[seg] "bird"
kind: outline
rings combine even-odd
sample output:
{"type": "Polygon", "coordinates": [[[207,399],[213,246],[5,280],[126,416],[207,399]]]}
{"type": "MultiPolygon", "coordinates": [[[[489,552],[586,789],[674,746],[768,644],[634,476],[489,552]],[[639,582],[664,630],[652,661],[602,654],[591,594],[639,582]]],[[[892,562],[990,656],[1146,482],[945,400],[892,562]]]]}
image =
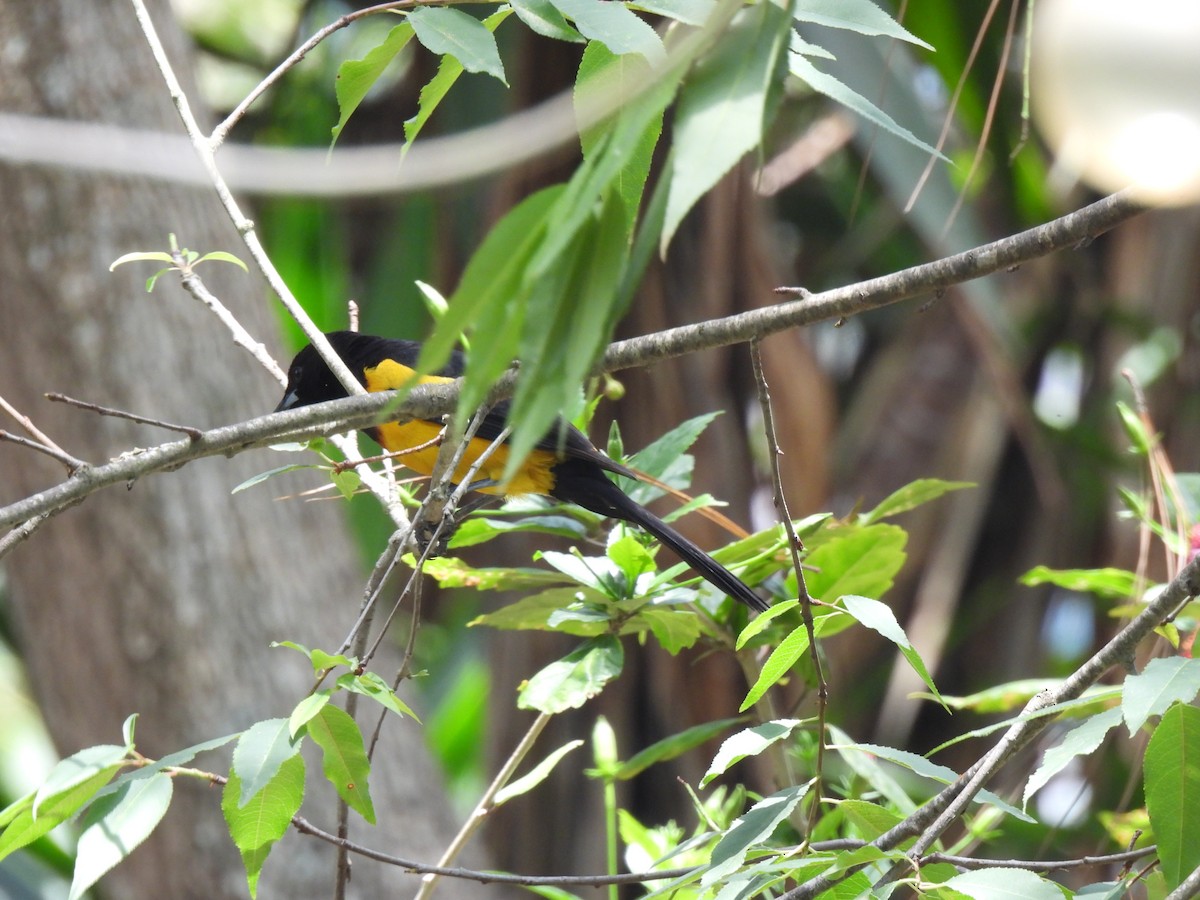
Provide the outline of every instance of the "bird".
{"type": "MultiPolygon", "coordinates": [[[[770,605],[722,564],[624,492],[605,473],[641,480],[639,474],[604,455],[579,429],[560,419],[536,445],[507,484],[503,478],[508,459],[507,443],[501,443],[475,474],[470,489],[509,496],[540,494],[640,528],[671,549],[716,588],[755,611],[764,613],[770,605]]],[[[465,360],[460,351],[454,351],[446,365],[436,373],[415,378],[421,343],[343,330],[325,334],[330,344],[367,392],[390,390],[413,383],[448,382],[463,375],[465,360]]],[[[432,473],[437,457],[442,423],[422,418],[400,423],[388,422],[363,430],[408,468],[426,476],[432,473]]],[[[286,390],[275,412],[340,398],[349,394],[311,344],[300,350],[289,365],[286,390]]],[[[509,405],[503,400],[487,412],[453,476],[460,482],[477,459],[504,429],[509,405]]]]}

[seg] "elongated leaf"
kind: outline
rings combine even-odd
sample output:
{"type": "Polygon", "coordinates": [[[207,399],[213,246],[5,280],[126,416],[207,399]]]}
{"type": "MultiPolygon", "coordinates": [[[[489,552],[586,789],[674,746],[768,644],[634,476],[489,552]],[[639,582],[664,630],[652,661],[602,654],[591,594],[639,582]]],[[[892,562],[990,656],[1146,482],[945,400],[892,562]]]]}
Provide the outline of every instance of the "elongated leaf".
{"type": "Polygon", "coordinates": [[[631,8],[674,19],[689,25],[700,26],[704,24],[717,6],[715,0],[635,0],[628,4],[631,8]]]}
{"type": "Polygon", "coordinates": [[[93,783],[97,776],[106,775],[104,782],[117,770],[129,751],[129,746],[109,745],[99,745],[83,749],[57,763],[34,795],[31,811],[35,817],[41,815],[42,804],[52,797],[57,797],[81,785],[93,783]]]}
{"type": "Polygon", "coordinates": [[[791,786],[762,799],[736,820],[714,848],[710,861],[710,866],[701,877],[701,885],[707,887],[725,878],[743,865],[747,853],[753,846],[769,839],[779,824],[787,818],[807,793],[811,782],[800,785],[791,786]]]}
{"type": "Polygon", "coordinates": [[[413,37],[414,29],[408,21],[392,27],[383,42],[371,50],[362,59],[346,61],[340,65],[336,76],[335,91],[340,114],[338,122],[332,129],[331,145],[336,142],[350,117],[386,68],[413,37]]]}
{"type": "Polygon", "coordinates": [[[1104,599],[1115,600],[1127,599],[1133,595],[1137,581],[1136,575],[1130,571],[1113,568],[1062,570],[1056,570],[1043,566],[1036,566],[1019,579],[1021,584],[1029,586],[1051,584],[1070,590],[1094,594],[1104,599]]]}
{"type": "Polygon", "coordinates": [[[76,850],[76,862],[69,897],[73,900],[80,897],[106,873],[123,860],[151,834],[166,813],[173,794],[173,779],[161,772],[152,777],[124,784],[113,793],[98,800],[90,807],[83,821],[83,830],[76,850]]]}
{"type": "Polygon", "coordinates": [[[868,525],[878,521],[916,508],[940,497],[949,492],[974,487],[974,482],[948,481],[938,479],[919,479],[895,491],[881,502],[873,510],[859,515],[860,524],[868,525]]]}
{"type": "Polygon", "coordinates": [[[1175,702],[1190,703],[1200,692],[1200,660],[1193,658],[1171,657],[1150,660],[1140,674],[1128,677],[1123,688],[1122,711],[1131,735],[1137,732],[1149,717],[1162,714],[1175,702]]]}
{"type": "Polygon", "coordinates": [[[904,657],[937,699],[941,702],[941,697],[921,657],[912,646],[891,609],[879,601],[853,595],[845,595],[840,599],[847,612],[863,625],[874,630],[896,645],[904,657]]]}
{"type": "Polygon", "coordinates": [[[331,698],[331,690],[322,690],[309,695],[297,703],[288,719],[289,736],[294,739],[301,729],[318,714],[331,698]]]}
{"type": "Polygon", "coordinates": [[[915,146],[934,157],[945,160],[944,155],[903,127],[877,106],[836,78],[818,69],[804,56],[798,53],[790,53],[790,69],[792,74],[806,83],[814,90],[826,96],[875,125],[915,146]]]}
{"type": "MultiPolygon", "coordinates": [[[[781,679],[809,648],[808,632],[804,626],[799,626],[787,635],[772,652],[764,664],[758,678],[739,708],[739,712],[744,712],[756,703],[768,689],[781,679]]],[[[816,619],[813,626],[814,634],[818,637],[827,632],[838,630],[837,626],[842,623],[852,623],[854,619],[841,613],[833,613],[816,619]]]]}
{"type": "Polygon", "coordinates": [[[59,782],[62,786],[52,793],[26,796],[6,809],[6,825],[0,835],[0,859],[37,840],[74,815],[90,801],[118,770],[119,766],[115,764],[101,767],[89,766],[89,774],[80,778],[75,777],[59,782]]]}
{"type": "Polygon", "coordinates": [[[1008,898],[1015,900],[1063,900],[1064,895],[1062,889],[1052,881],[1047,880],[1028,870],[1002,867],[970,871],[953,877],[943,883],[943,887],[951,889],[976,900],[1004,900],[1008,898]]]}
{"type": "Polygon", "coordinates": [[[670,165],[671,180],[659,250],[664,253],[685,214],[749,151],[760,144],[766,122],[768,97],[782,76],[781,64],[791,27],[786,12],[774,3],[761,3],[738,14],[729,30],[697,67],[682,89],[676,112],[674,143],[670,165]]]}
{"type": "Polygon", "coordinates": [[[525,684],[518,695],[518,707],[552,714],[580,706],[601,691],[605,685],[619,674],[623,666],[623,650],[619,640],[608,634],[588,641],[562,659],[545,667],[525,684]]]}
{"type": "MultiPolygon", "coordinates": [[[[422,87],[419,96],[417,113],[404,123],[405,142],[401,151],[401,159],[405,156],[422,129],[447,94],[465,70],[464,64],[458,56],[447,53],[442,58],[436,75],[422,87]]],[[[490,34],[511,14],[512,9],[502,8],[483,21],[482,26],[490,34]]],[[[471,16],[465,17],[478,24],[471,16]]],[[[494,37],[491,50],[495,51],[494,37]]],[[[443,11],[454,11],[445,7],[443,11]]],[[[431,7],[421,11],[436,9],[431,7]]],[[[418,39],[422,35],[418,29],[418,39]]],[[[495,61],[499,62],[498,52],[495,61]]],[[[414,28],[419,23],[414,22],[414,28]]]]}
{"type": "Polygon", "coordinates": [[[778,741],[789,737],[794,730],[810,720],[794,719],[783,719],[768,722],[745,729],[728,738],[722,743],[709,768],[701,780],[700,786],[704,788],[712,779],[721,775],[737,762],[749,756],[756,756],[778,741]]]}
{"type": "Polygon", "coordinates": [[[421,721],[412,709],[398,697],[386,682],[376,673],[368,671],[361,674],[347,673],[338,678],[336,683],[339,688],[368,697],[394,713],[411,718],[418,722],[421,721]]]}
{"type": "Polygon", "coordinates": [[[425,6],[414,9],[408,16],[417,38],[427,49],[436,54],[453,56],[469,72],[489,74],[508,85],[494,36],[479,20],[455,8],[425,6]]]}
{"type": "Polygon", "coordinates": [[[615,775],[616,779],[625,780],[633,778],[652,765],[675,758],[692,749],[712,739],[729,728],[743,721],[743,718],[729,718],[701,724],[656,742],[638,753],[620,765],[615,775]]]}
{"type": "Polygon", "coordinates": [[[576,30],[569,25],[564,17],[549,0],[511,0],[511,6],[523,22],[536,33],[553,39],[572,42],[582,42],[586,40],[576,30]]]}
{"type": "Polygon", "coordinates": [[[567,18],[571,20],[580,33],[590,40],[598,41],[606,46],[615,54],[638,53],[653,63],[661,61],[665,54],[661,40],[654,29],[632,12],[624,3],[601,0],[550,0],[554,7],[567,18]]]}
{"type": "Polygon", "coordinates": [[[330,704],[322,706],[318,713],[308,722],[307,733],[322,750],[324,774],[344,801],[370,824],[375,824],[375,814],[368,788],[370,766],[360,729],[352,717],[339,707],[330,704]]]}
{"type": "Polygon", "coordinates": [[[552,752],[525,775],[507,785],[495,794],[494,805],[499,806],[516,796],[520,796],[534,789],[546,779],[561,760],[569,753],[583,745],[584,741],[577,739],[566,744],[552,752]]]}
{"type": "Polygon", "coordinates": [[[797,0],[794,15],[797,21],[813,23],[829,27],[849,30],[868,36],[885,36],[902,40],[933,51],[932,46],[914,36],[881,8],[868,0],[797,0]]]}
{"type": "Polygon", "coordinates": [[[1158,848],[1158,855],[1169,889],[1175,889],[1200,863],[1200,809],[1194,800],[1200,793],[1200,709],[1177,703],[1164,713],[1147,746],[1144,759],[1146,803],[1158,848]]]}
{"type": "Polygon", "coordinates": [[[1033,795],[1078,756],[1089,755],[1097,749],[1111,730],[1121,722],[1122,712],[1118,706],[1088,718],[1065,734],[1061,742],[1045,752],[1041,763],[1029,778],[1023,795],[1022,804],[1026,806],[1033,795]]]}
{"type": "Polygon", "coordinates": [[[223,792],[221,806],[234,843],[241,853],[246,870],[249,890],[252,897],[256,896],[258,879],[271,847],[285,833],[303,801],[305,768],[302,756],[296,755],[284,760],[269,782],[245,804],[239,803],[239,797],[245,792],[236,773],[232,771],[223,792]]]}
{"type": "Polygon", "coordinates": [[[299,753],[299,744],[293,741],[289,731],[287,719],[277,718],[258,722],[242,734],[234,751],[231,772],[237,774],[242,792],[239,799],[239,805],[244,807],[254,795],[263,789],[275,776],[282,764],[299,753]]]}

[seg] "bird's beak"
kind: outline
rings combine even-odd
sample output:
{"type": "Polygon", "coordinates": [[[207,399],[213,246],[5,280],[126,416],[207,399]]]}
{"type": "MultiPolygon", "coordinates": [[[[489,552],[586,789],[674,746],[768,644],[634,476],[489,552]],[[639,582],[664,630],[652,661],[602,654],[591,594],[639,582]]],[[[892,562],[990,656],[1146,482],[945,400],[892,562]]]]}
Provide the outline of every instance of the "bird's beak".
{"type": "Polygon", "coordinates": [[[294,408],[297,405],[298,397],[296,390],[289,390],[284,396],[273,412],[280,412],[294,408]]]}

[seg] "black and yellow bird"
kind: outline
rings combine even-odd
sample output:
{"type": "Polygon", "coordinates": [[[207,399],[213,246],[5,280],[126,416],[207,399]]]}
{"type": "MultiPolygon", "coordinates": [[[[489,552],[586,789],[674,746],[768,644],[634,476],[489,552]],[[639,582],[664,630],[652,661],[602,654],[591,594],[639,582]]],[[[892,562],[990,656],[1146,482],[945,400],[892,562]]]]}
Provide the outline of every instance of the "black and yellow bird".
{"type": "MultiPolygon", "coordinates": [[[[500,487],[507,462],[507,447],[500,445],[475,474],[477,491],[513,496],[529,494],[546,495],[608,517],[633,523],[664,543],[717,588],[756,611],[765,611],[769,605],[733,574],[696,545],[631,498],[607,477],[606,471],[638,480],[638,474],[603,455],[579,429],[565,423],[555,427],[536,446],[508,484],[500,487]]],[[[369,393],[398,388],[411,381],[421,347],[415,342],[342,331],[327,334],[330,344],[369,393]]],[[[438,422],[416,419],[402,423],[387,423],[367,429],[366,433],[407,467],[426,476],[432,472],[438,452],[436,439],[443,427],[438,422]]],[[[341,398],[348,394],[314,348],[310,345],[299,352],[290,365],[285,394],[275,411],[341,398]]],[[[483,420],[465,453],[456,475],[459,481],[503,429],[509,404],[496,404],[483,420]]],[[[438,374],[421,377],[420,382],[446,382],[463,375],[463,358],[457,352],[438,374]]]]}

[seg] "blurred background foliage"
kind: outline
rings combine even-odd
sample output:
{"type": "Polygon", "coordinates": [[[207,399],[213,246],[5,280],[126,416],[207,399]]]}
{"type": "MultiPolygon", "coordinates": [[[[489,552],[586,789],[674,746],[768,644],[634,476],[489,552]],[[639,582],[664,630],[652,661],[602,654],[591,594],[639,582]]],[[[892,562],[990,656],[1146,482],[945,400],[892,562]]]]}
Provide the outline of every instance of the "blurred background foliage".
{"type": "MultiPolygon", "coordinates": [[[[967,694],[1004,681],[1067,673],[1115,627],[1098,600],[1059,589],[1019,587],[1017,577],[1034,565],[1147,567],[1150,578],[1164,578],[1160,554],[1140,561],[1137,526],[1119,515],[1115,484],[1144,491],[1144,475],[1126,450],[1113,403],[1131,396],[1120,371],[1130,369],[1144,389],[1167,454],[1182,471],[1196,470],[1200,435],[1200,312],[1195,300],[1200,214],[1186,207],[1147,214],[1092,244],[928,298],[843,322],[770,337],[764,344],[793,515],[866,508],[919,476],[971,481],[978,485],[908,515],[909,562],[887,599],[946,694],[967,694]]],[[[893,12],[936,53],[814,29],[813,40],[838,56],[830,70],[931,144],[947,121],[946,164],[934,163],[918,192],[928,155],[864,125],[801,85],[786,97],[762,156],[741,165],[690,215],[665,261],[655,261],[619,330],[622,337],[771,304],[779,284],[820,290],[887,273],[1013,233],[1092,200],[1086,189],[1052,176],[1054,160],[1022,118],[1022,5],[920,0],[893,12]]],[[[323,329],[345,327],[347,300],[358,303],[363,331],[420,339],[430,328],[416,279],[449,293],[491,223],[529,192],[570,172],[576,153],[560,149],[510,170],[438,190],[338,200],[259,196],[251,206],[265,244],[288,283],[323,329]]],[[[418,645],[427,677],[427,727],[460,801],[467,804],[527,724],[512,711],[516,684],[569,646],[552,635],[487,633],[464,624],[500,601],[462,590],[436,595],[418,645]]],[[[624,398],[604,405],[591,436],[600,443],[612,417],[620,421],[627,448],[637,449],[675,422],[712,409],[726,412],[698,443],[695,492],[708,491],[729,502],[733,519],[760,528],[773,516],[762,453],[755,453],[756,405],[747,349],[737,346],[621,374],[624,398]]],[[[624,677],[587,708],[556,719],[551,742],[586,735],[599,713],[612,721],[626,757],[656,739],[737,709],[739,676],[727,661],[646,650],[631,654],[624,677]]],[[[355,6],[323,0],[174,0],[175,9],[196,41],[204,100],[223,113],[300,41],[355,6]]],[[[922,752],[984,721],[905,699],[921,686],[884,644],[858,629],[826,645],[832,721],[858,738],[922,752]]],[[[600,867],[598,789],[562,769],[550,789],[563,803],[513,802],[486,831],[498,867],[522,871],[591,871],[600,867]]],[[[338,114],[333,85],[337,66],[376,45],[393,21],[378,15],[334,34],[259,102],[231,139],[271,146],[326,147],[338,114]]],[[[426,129],[429,135],[463,132],[571,89],[580,48],[539,38],[524,28],[502,28],[497,34],[512,90],[480,75],[466,75],[426,129]]],[[[1102,839],[1088,806],[1127,802],[1128,771],[1088,767],[1070,775],[1061,807],[1043,812],[1062,829],[1011,827],[1011,855],[1080,855],[1102,839]]],[[[399,142],[436,61],[413,43],[349,122],[338,147],[399,142]]],[[[690,818],[686,797],[661,768],[629,785],[622,803],[646,823],[690,818]]],[[[366,564],[374,560],[390,528],[372,500],[357,498],[348,505],[366,564]]],[[[536,546],[516,539],[491,543],[469,557],[474,564],[521,564],[536,546]]],[[[695,783],[709,756],[677,759],[674,773],[695,783]]],[[[974,760],[978,747],[966,742],[938,757],[952,767],[974,760]]],[[[700,524],[691,533],[702,545],[723,539],[700,524]]],[[[291,348],[299,333],[283,324],[291,348]]]]}

